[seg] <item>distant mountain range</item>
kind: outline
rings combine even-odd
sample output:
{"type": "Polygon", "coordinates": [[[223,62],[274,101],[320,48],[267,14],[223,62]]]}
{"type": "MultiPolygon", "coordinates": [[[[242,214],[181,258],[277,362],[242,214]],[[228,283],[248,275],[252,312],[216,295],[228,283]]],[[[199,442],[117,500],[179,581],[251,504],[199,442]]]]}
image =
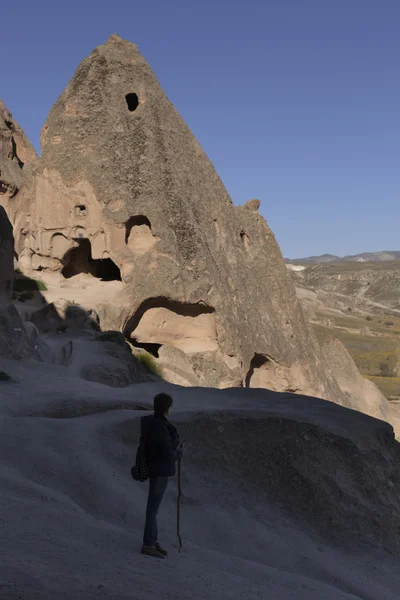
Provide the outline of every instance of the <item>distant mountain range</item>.
{"type": "Polygon", "coordinates": [[[337,262],[375,262],[396,260],[400,260],[400,251],[379,251],[381,252],[367,253],[363,253],[341,257],[330,254],[325,254],[318,256],[314,256],[297,259],[290,259],[286,258],[284,259],[287,264],[296,264],[300,265],[311,264],[317,264],[337,262]]]}

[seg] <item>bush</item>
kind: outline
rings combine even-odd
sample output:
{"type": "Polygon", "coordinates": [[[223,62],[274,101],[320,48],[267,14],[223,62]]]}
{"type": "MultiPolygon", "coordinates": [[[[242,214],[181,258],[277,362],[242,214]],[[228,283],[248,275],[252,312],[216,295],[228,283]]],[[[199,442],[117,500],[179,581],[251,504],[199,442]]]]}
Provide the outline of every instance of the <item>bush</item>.
{"type": "Polygon", "coordinates": [[[394,322],[392,321],[387,321],[383,324],[388,327],[395,325],[394,324],[394,322]]]}
{"type": "Polygon", "coordinates": [[[366,318],[367,321],[373,321],[373,317],[372,317],[368,315],[366,318]]]}
{"type": "Polygon", "coordinates": [[[73,300],[67,299],[62,299],[70,306],[79,306],[79,305],[76,301],[72,299],[73,300]]]}
{"type": "Polygon", "coordinates": [[[106,342],[112,342],[117,344],[125,348],[126,342],[124,335],[121,332],[117,331],[109,330],[111,331],[106,331],[101,333],[96,337],[97,341],[106,342]]]}
{"type": "Polygon", "coordinates": [[[13,289],[17,292],[26,292],[45,291],[48,289],[44,282],[26,277],[22,278],[18,278],[14,280],[13,289]]]}
{"type": "Polygon", "coordinates": [[[0,371],[0,381],[10,381],[12,380],[11,376],[6,373],[2,371],[0,371]]]}
{"type": "Polygon", "coordinates": [[[379,366],[380,370],[380,375],[384,377],[391,377],[392,374],[391,371],[389,364],[386,362],[381,362],[379,366]]]}
{"type": "Polygon", "coordinates": [[[24,302],[33,298],[34,298],[34,293],[32,292],[23,292],[17,296],[17,300],[21,302],[24,302]]]}
{"type": "Polygon", "coordinates": [[[164,377],[162,369],[156,362],[153,356],[146,352],[141,352],[136,354],[135,353],[135,358],[151,373],[155,375],[160,378],[164,377]]]}

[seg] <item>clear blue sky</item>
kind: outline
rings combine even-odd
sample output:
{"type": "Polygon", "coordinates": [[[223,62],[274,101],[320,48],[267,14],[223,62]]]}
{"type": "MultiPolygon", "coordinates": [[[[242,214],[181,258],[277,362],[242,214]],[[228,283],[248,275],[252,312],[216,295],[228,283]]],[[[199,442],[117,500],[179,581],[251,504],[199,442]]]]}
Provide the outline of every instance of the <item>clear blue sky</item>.
{"type": "Polygon", "coordinates": [[[285,256],[296,257],[322,253],[345,254],[386,249],[400,249],[400,76],[400,0],[156,0],[67,0],[8,1],[1,7],[0,68],[0,95],[37,148],[40,130],[51,107],[68,82],[80,61],[113,32],[138,44],[169,96],[209,155],[235,203],[241,204],[254,196],[262,201],[261,210],[277,237],[285,256]]]}

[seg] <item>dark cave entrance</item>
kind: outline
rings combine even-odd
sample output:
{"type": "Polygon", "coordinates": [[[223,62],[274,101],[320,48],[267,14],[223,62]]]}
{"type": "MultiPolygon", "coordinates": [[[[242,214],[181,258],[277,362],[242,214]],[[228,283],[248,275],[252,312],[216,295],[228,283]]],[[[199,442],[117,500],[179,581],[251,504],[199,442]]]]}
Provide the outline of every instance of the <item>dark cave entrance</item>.
{"type": "Polygon", "coordinates": [[[133,227],[140,226],[144,225],[148,227],[151,232],[151,224],[149,220],[146,216],[142,215],[138,215],[129,218],[125,225],[125,243],[128,244],[129,238],[133,227]]]}
{"type": "Polygon", "coordinates": [[[129,112],[134,112],[137,108],[139,104],[139,100],[137,94],[135,93],[130,93],[125,96],[128,107],[129,112]]]}
{"type": "Polygon", "coordinates": [[[109,258],[96,260],[92,258],[91,247],[91,242],[87,239],[77,239],[78,246],[67,252],[62,262],[64,266],[61,272],[64,277],[68,279],[81,273],[88,274],[103,281],[121,281],[121,275],[120,270],[116,264],[109,258]]]}
{"type": "Polygon", "coordinates": [[[248,388],[250,387],[251,379],[254,374],[254,371],[261,368],[271,362],[266,356],[259,354],[255,354],[251,361],[249,370],[246,376],[245,383],[245,387],[248,388]]]}
{"type": "Polygon", "coordinates": [[[162,344],[152,343],[138,342],[136,338],[128,338],[132,345],[136,348],[142,349],[144,350],[155,357],[155,358],[159,358],[159,351],[162,346],[162,344]]]}

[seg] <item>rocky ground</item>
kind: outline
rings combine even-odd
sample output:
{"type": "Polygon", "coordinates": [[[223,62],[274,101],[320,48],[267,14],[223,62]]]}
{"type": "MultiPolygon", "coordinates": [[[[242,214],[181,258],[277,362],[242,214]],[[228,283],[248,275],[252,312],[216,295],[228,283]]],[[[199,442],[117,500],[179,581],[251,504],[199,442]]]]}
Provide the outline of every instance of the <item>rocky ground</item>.
{"type": "Polygon", "coordinates": [[[342,599],[397,600],[400,584],[398,564],[400,521],[400,495],[399,446],[389,425],[325,401],[263,390],[221,390],[181,388],[164,383],[145,383],[118,390],[72,377],[62,366],[1,360],[1,367],[13,380],[0,382],[0,472],[1,538],[0,589],[3,600],[98,599],[194,598],[208,600],[230,598],[299,600],[342,599]],[[139,418],[149,410],[154,393],[162,390],[172,393],[175,403],[173,418],[187,444],[183,470],[182,535],[185,549],[178,555],[176,535],[176,482],[172,480],[160,518],[161,539],[170,549],[170,558],[162,563],[139,555],[147,487],[133,482],[129,474],[138,441],[139,418]]]}

